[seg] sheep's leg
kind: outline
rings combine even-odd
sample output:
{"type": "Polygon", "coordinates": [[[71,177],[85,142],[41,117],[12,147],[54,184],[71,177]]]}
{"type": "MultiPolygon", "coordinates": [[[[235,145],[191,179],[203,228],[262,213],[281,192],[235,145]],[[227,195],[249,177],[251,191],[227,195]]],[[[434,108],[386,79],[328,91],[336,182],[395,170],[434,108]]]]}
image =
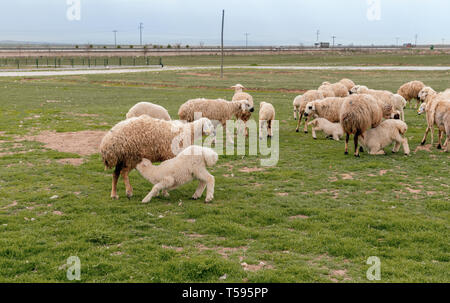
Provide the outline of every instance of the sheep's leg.
{"type": "Polygon", "coordinates": [[[395,144],[392,150],[392,153],[397,153],[399,151],[402,141],[400,141],[396,140],[395,143],[395,144]]]}
{"type": "Polygon", "coordinates": [[[117,194],[117,185],[120,174],[121,166],[116,166],[115,170],[113,173],[112,183],[111,198],[116,199],[120,198],[119,197],[117,194]]]}
{"type": "Polygon", "coordinates": [[[304,129],[304,133],[308,133],[308,127],[309,117],[311,116],[307,115],[309,116],[306,116],[305,120],[304,129]]]}
{"type": "Polygon", "coordinates": [[[345,155],[348,155],[348,147],[349,135],[350,134],[346,133],[345,148],[345,155]]]}
{"type": "Polygon", "coordinates": [[[272,127],[271,129],[272,120],[268,120],[270,121],[267,121],[268,133],[268,137],[272,137],[272,127]]]}
{"type": "Polygon", "coordinates": [[[297,118],[297,110],[295,106],[294,105],[293,115],[295,121],[297,118]]]}
{"type": "Polygon", "coordinates": [[[424,145],[425,144],[428,133],[430,131],[430,127],[427,126],[424,137],[423,138],[421,142],[421,145],[424,145]]]}
{"type": "Polygon", "coordinates": [[[299,112],[299,116],[296,129],[296,132],[299,132],[300,127],[303,114],[303,112],[299,112]]]}
{"type": "Polygon", "coordinates": [[[205,181],[199,180],[199,184],[193,196],[192,195],[192,199],[196,200],[197,199],[201,197],[206,187],[207,183],[205,181]]]}
{"type": "Polygon", "coordinates": [[[354,153],[355,157],[359,157],[359,153],[358,142],[359,132],[355,132],[357,133],[354,135],[354,139],[355,155],[354,153]]]}
{"type": "Polygon", "coordinates": [[[126,193],[128,198],[130,199],[133,195],[133,189],[129,181],[129,177],[128,175],[130,171],[131,170],[127,167],[124,167],[121,172],[124,182],[126,189],[126,193]]]}
{"type": "Polygon", "coordinates": [[[146,203],[150,201],[153,197],[157,196],[162,189],[163,192],[167,192],[167,188],[169,188],[173,186],[174,184],[174,179],[171,177],[167,177],[169,178],[165,178],[160,182],[154,185],[152,189],[142,201],[142,203],[146,203]]]}
{"type": "Polygon", "coordinates": [[[438,132],[438,144],[437,149],[442,149],[441,143],[442,139],[443,132],[439,129],[438,132]]]}
{"type": "Polygon", "coordinates": [[[195,176],[200,182],[199,186],[194,196],[199,192],[201,186],[203,187],[201,191],[198,196],[199,197],[202,195],[204,188],[203,182],[206,186],[207,192],[205,202],[207,203],[213,200],[214,190],[215,179],[214,178],[206,169],[207,168],[202,168],[195,176]]]}
{"type": "Polygon", "coordinates": [[[401,109],[401,120],[404,121],[405,121],[405,118],[404,109],[401,109]]]}
{"type": "Polygon", "coordinates": [[[207,190],[205,202],[207,203],[213,200],[214,193],[215,179],[212,175],[208,173],[207,186],[207,190]]]}
{"type": "Polygon", "coordinates": [[[338,135],[337,135],[335,132],[332,136],[335,141],[339,141],[340,140],[338,135]]]}
{"type": "Polygon", "coordinates": [[[313,139],[317,139],[316,132],[316,127],[312,127],[312,135],[313,139]]]}
{"type": "Polygon", "coordinates": [[[262,120],[259,120],[259,139],[262,140],[263,136],[263,130],[264,122],[266,121],[262,120]]]}
{"type": "Polygon", "coordinates": [[[410,153],[409,145],[408,142],[407,138],[403,138],[403,141],[402,141],[404,153],[405,155],[409,155],[410,153]]]}

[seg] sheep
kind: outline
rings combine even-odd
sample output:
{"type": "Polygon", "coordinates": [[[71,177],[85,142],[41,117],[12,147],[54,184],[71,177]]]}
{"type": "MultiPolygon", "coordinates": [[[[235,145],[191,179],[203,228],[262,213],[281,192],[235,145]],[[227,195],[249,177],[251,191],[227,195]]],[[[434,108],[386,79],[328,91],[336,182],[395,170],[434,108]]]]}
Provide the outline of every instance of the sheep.
{"type": "Polygon", "coordinates": [[[411,107],[411,100],[415,98],[417,102],[415,106],[416,109],[419,102],[419,99],[418,94],[425,86],[423,82],[415,80],[404,84],[398,89],[397,94],[401,95],[406,101],[410,102],[410,109],[411,107]]]}
{"type": "Polygon", "coordinates": [[[275,109],[272,104],[265,102],[261,102],[260,104],[259,119],[259,138],[262,139],[263,130],[263,126],[267,123],[267,131],[268,137],[272,137],[272,122],[275,118],[275,109]]]}
{"type": "Polygon", "coordinates": [[[130,109],[126,115],[127,120],[128,119],[134,117],[138,117],[144,114],[154,118],[168,121],[172,120],[167,110],[163,107],[159,105],[148,102],[140,102],[136,104],[131,108],[130,109]]]}
{"type": "Polygon", "coordinates": [[[399,112],[400,118],[402,121],[406,121],[405,120],[404,108],[406,107],[407,102],[404,97],[398,94],[394,94],[394,110],[396,110],[399,112]]]}
{"type": "Polygon", "coordinates": [[[363,135],[366,130],[376,127],[380,124],[383,117],[383,111],[376,101],[376,99],[370,95],[364,94],[351,95],[345,99],[340,110],[340,123],[346,135],[345,148],[345,154],[348,154],[348,143],[350,134],[354,134],[355,157],[359,157],[358,140],[359,136],[363,135]]]}
{"type": "MultiPolygon", "coordinates": [[[[391,117],[397,119],[403,117],[404,120],[404,113],[403,109],[405,105],[404,101],[400,95],[394,95],[393,93],[386,90],[378,90],[370,89],[366,86],[360,85],[355,85],[351,90],[351,94],[368,94],[374,96],[377,101],[381,101],[383,104],[390,105],[392,112],[397,111],[400,113],[396,116],[395,114],[391,117]]],[[[387,118],[391,118],[389,115],[389,112],[385,112],[384,114],[387,118]]],[[[388,106],[384,111],[390,111],[388,106]]]]}
{"type": "Polygon", "coordinates": [[[100,150],[105,168],[115,168],[113,175],[111,198],[118,199],[117,190],[117,182],[121,173],[126,187],[127,198],[131,198],[133,190],[129,181],[128,174],[144,157],[153,162],[164,161],[172,158],[176,156],[176,149],[180,146],[175,146],[175,144],[186,146],[192,145],[197,133],[202,131],[208,135],[215,129],[212,123],[208,118],[203,118],[191,123],[184,124],[152,118],[146,115],[138,117],[134,117],[118,123],[103,137],[100,146],[100,150]]]}
{"type": "Polygon", "coordinates": [[[341,79],[338,83],[340,83],[344,85],[347,89],[350,94],[351,87],[352,89],[355,85],[355,84],[352,80],[345,78],[341,79]]]}
{"type": "Polygon", "coordinates": [[[321,86],[317,89],[320,91],[330,91],[330,90],[334,93],[331,95],[328,96],[330,97],[345,97],[349,95],[349,91],[347,87],[341,83],[335,83],[331,84],[330,82],[323,82],[321,86]]]}
{"type": "Polygon", "coordinates": [[[305,117],[314,116],[312,115],[319,117],[324,118],[328,120],[333,123],[340,122],[340,110],[345,98],[337,97],[329,97],[331,98],[326,98],[322,100],[318,100],[310,102],[306,105],[306,108],[304,114],[305,117]]]}
{"type": "Polygon", "coordinates": [[[191,199],[197,199],[201,197],[206,187],[207,191],[205,202],[207,203],[213,200],[214,192],[215,178],[208,171],[206,167],[215,165],[218,160],[218,154],[210,148],[193,145],[191,145],[178,154],[175,158],[167,160],[157,166],[153,165],[151,161],[145,158],[138,164],[136,168],[144,178],[154,185],[152,189],[141,202],[148,203],[153,197],[158,195],[161,190],[165,196],[169,196],[168,191],[174,189],[195,179],[199,180],[199,184],[191,199]]]}
{"type": "MultiPolygon", "coordinates": [[[[237,117],[246,112],[253,112],[254,108],[247,99],[236,101],[227,101],[223,99],[216,99],[210,100],[202,98],[198,99],[193,99],[189,100],[180,106],[178,113],[181,120],[184,120],[190,122],[195,120],[195,113],[201,113],[203,117],[209,118],[213,123],[215,127],[220,123],[224,128],[226,125],[226,121],[232,119],[233,115],[237,117]]],[[[227,131],[227,140],[233,143],[233,139],[227,131]]]]}
{"type": "Polygon", "coordinates": [[[360,139],[361,145],[367,149],[368,153],[372,155],[376,155],[385,154],[384,148],[394,142],[396,142],[392,150],[392,153],[395,153],[399,151],[401,145],[403,145],[404,154],[409,155],[410,151],[407,138],[404,136],[407,130],[407,124],[400,120],[389,119],[383,121],[376,127],[368,130],[362,134],[360,139]]]}
{"type": "MultiPolygon", "coordinates": [[[[302,95],[298,95],[294,100],[293,102],[294,112],[294,119],[296,119],[296,113],[298,113],[298,115],[299,119],[297,125],[296,132],[299,132],[300,125],[301,123],[301,119],[304,113],[306,106],[307,103],[324,98],[324,96],[320,91],[316,90],[309,90],[302,95]]],[[[305,123],[304,132],[307,133],[307,125],[305,121],[305,123]]]]}
{"type": "MultiPolygon", "coordinates": [[[[231,87],[235,89],[235,93],[232,98],[232,101],[247,100],[248,100],[250,104],[253,108],[254,102],[253,97],[249,94],[245,92],[242,91],[244,87],[240,84],[237,84],[231,87]]],[[[243,124],[244,130],[244,135],[248,137],[248,130],[246,127],[246,122],[250,119],[251,115],[251,112],[242,112],[238,114],[237,113],[236,118],[241,120],[245,123],[243,124]]]]}
{"type": "Polygon", "coordinates": [[[332,137],[334,140],[339,141],[340,137],[344,136],[343,135],[343,131],[342,126],[338,123],[333,123],[324,118],[317,118],[307,124],[313,126],[312,131],[312,135],[314,139],[317,139],[315,131],[323,131],[327,136],[328,137],[332,137]]]}
{"type": "Polygon", "coordinates": [[[438,144],[437,149],[442,149],[441,142],[444,131],[446,134],[446,140],[443,146],[445,147],[445,151],[448,152],[449,148],[450,128],[450,94],[435,94],[433,99],[423,103],[420,105],[418,112],[419,115],[426,111],[427,124],[427,128],[424,136],[421,142],[421,146],[425,144],[428,133],[431,129],[431,145],[433,145],[434,135],[434,125],[438,126],[438,144]]]}

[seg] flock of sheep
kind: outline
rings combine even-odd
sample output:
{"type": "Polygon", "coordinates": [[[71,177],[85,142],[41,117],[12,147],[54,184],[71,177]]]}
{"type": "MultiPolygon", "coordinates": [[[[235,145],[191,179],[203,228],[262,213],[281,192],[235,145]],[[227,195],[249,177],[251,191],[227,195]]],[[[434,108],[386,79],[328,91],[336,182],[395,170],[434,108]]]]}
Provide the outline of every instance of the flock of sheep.
{"type": "MultiPolygon", "coordinates": [[[[154,186],[142,202],[148,202],[161,192],[167,197],[169,190],[196,179],[200,182],[192,198],[199,199],[206,188],[207,192],[205,202],[209,202],[213,199],[215,182],[214,177],[207,171],[207,167],[215,165],[218,159],[217,153],[212,149],[196,145],[194,141],[195,135],[212,135],[215,143],[216,129],[219,125],[226,127],[226,123],[234,117],[241,121],[241,133],[248,135],[245,125],[254,110],[254,101],[251,95],[243,91],[244,87],[237,83],[232,101],[221,99],[206,99],[202,98],[189,100],[180,106],[178,113],[180,120],[172,120],[166,109],[162,106],[147,102],[141,102],[132,107],[126,115],[127,119],[116,124],[104,137],[100,146],[101,155],[106,168],[114,168],[112,184],[111,197],[118,200],[117,183],[121,174],[124,181],[128,199],[132,196],[133,190],[129,180],[129,172],[135,168],[154,186]],[[159,165],[153,165],[152,162],[163,162],[159,165]]],[[[316,90],[310,90],[294,99],[294,119],[298,119],[297,133],[305,116],[304,132],[307,133],[308,124],[312,126],[312,136],[316,139],[316,131],[322,131],[336,141],[346,133],[345,154],[348,154],[348,143],[350,135],[354,135],[355,156],[359,156],[359,142],[371,154],[384,154],[383,148],[395,142],[392,152],[398,152],[402,144],[405,155],[410,153],[407,139],[403,136],[408,128],[404,120],[404,109],[407,102],[416,99],[423,102],[419,107],[418,114],[426,112],[428,126],[421,144],[425,144],[427,134],[431,130],[432,136],[435,124],[439,131],[439,148],[449,149],[450,129],[450,89],[439,94],[419,81],[408,82],[401,86],[396,94],[383,90],[374,90],[362,85],[356,85],[352,80],[344,79],[336,83],[325,82],[316,90]],[[443,133],[447,136],[445,143],[441,145],[443,133]],[[311,116],[314,120],[308,121],[311,116]]],[[[275,118],[275,108],[269,102],[261,102],[259,114],[259,135],[261,140],[263,134],[272,137],[272,123],[275,118]]],[[[233,136],[227,132],[227,141],[233,143],[233,136]]]]}

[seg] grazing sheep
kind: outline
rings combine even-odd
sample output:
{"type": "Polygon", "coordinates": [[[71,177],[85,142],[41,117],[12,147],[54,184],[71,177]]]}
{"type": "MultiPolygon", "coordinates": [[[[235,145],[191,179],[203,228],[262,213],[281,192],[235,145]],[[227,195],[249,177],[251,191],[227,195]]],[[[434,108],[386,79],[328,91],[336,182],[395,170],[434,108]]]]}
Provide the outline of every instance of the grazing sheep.
{"type": "Polygon", "coordinates": [[[213,132],[214,127],[211,121],[206,118],[202,118],[194,122],[184,124],[152,118],[146,115],[138,117],[134,117],[118,123],[105,135],[100,144],[100,151],[106,168],[114,168],[111,197],[118,200],[117,189],[117,182],[120,174],[122,174],[126,188],[127,197],[131,198],[133,190],[130,184],[128,176],[129,172],[136,167],[136,165],[146,158],[153,162],[164,161],[172,158],[176,156],[174,153],[179,146],[187,146],[193,144],[196,134],[201,133],[209,134],[213,132]],[[180,144],[175,147],[174,144],[180,144]]]}
{"type": "Polygon", "coordinates": [[[165,196],[168,196],[168,190],[172,190],[195,179],[199,180],[199,184],[192,198],[197,199],[201,197],[206,187],[207,191],[205,202],[212,201],[214,193],[215,178],[207,171],[206,167],[215,165],[218,159],[218,154],[210,148],[193,145],[191,145],[178,154],[175,158],[165,161],[157,166],[153,165],[150,160],[144,158],[141,163],[137,164],[137,169],[143,177],[154,185],[152,189],[142,201],[144,203],[149,202],[153,197],[158,195],[161,190],[165,196]]]}
{"type": "MultiPolygon", "coordinates": [[[[249,101],[249,103],[252,107],[254,106],[254,102],[253,97],[249,94],[245,92],[242,91],[244,87],[240,84],[236,84],[236,85],[231,87],[235,89],[235,93],[232,98],[232,101],[247,100],[249,101]]],[[[244,130],[244,135],[248,137],[248,130],[246,127],[246,123],[249,119],[250,121],[251,113],[252,112],[241,112],[236,115],[236,118],[241,120],[245,123],[243,124],[244,130]]]]}
{"type": "MultiPolygon", "coordinates": [[[[320,91],[316,90],[309,90],[302,95],[296,96],[293,102],[294,112],[294,119],[296,119],[296,113],[298,113],[298,120],[299,118],[297,125],[296,132],[299,132],[300,125],[301,123],[301,119],[304,113],[306,106],[306,104],[312,101],[319,100],[324,98],[323,94],[320,91]]],[[[308,132],[307,131],[307,125],[305,121],[304,133],[308,132]]]]}
{"type": "MultiPolygon", "coordinates": [[[[253,112],[254,108],[247,99],[236,101],[228,101],[221,99],[216,99],[210,100],[202,98],[198,99],[193,99],[189,100],[180,106],[178,113],[181,120],[184,120],[190,122],[195,120],[195,113],[201,113],[203,117],[209,118],[213,123],[215,127],[220,123],[224,128],[226,125],[226,121],[232,119],[233,115],[237,117],[246,112],[253,112]]],[[[232,144],[234,141],[233,139],[227,131],[227,138],[232,144]]]]}
{"type": "Polygon", "coordinates": [[[406,123],[400,120],[388,119],[381,122],[379,126],[368,130],[361,135],[360,141],[362,146],[366,148],[369,154],[376,155],[385,154],[384,148],[394,142],[395,144],[391,153],[395,153],[399,151],[401,145],[403,145],[404,154],[409,155],[410,151],[407,138],[404,137],[405,132],[407,131],[407,127],[406,123]]]}
{"type": "Polygon", "coordinates": [[[367,94],[373,96],[377,100],[380,105],[384,104],[386,105],[383,110],[385,118],[393,118],[397,119],[401,118],[403,112],[404,104],[401,96],[396,97],[393,93],[386,90],[379,90],[369,89],[367,86],[357,85],[351,89],[351,94],[367,94]],[[399,111],[399,115],[391,115],[395,111],[399,111]]]}
{"type": "Polygon", "coordinates": [[[310,102],[306,105],[306,108],[304,114],[305,117],[314,116],[324,118],[333,123],[340,122],[340,113],[341,107],[345,99],[340,97],[329,97],[331,98],[326,98],[322,100],[318,100],[310,102]]]}
{"type": "Polygon", "coordinates": [[[400,115],[400,119],[403,121],[405,121],[404,109],[406,106],[407,102],[404,97],[398,94],[394,94],[394,110],[396,110],[398,111],[400,115]]]}
{"type": "Polygon", "coordinates": [[[397,94],[401,95],[408,102],[410,102],[410,109],[411,107],[411,100],[416,98],[417,102],[414,108],[416,108],[419,103],[419,99],[418,95],[419,93],[425,86],[423,82],[415,80],[404,84],[398,89],[397,94]]]}
{"type": "Polygon", "coordinates": [[[275,110],[272,104],[265,102],[261,102],[260,104],[259,119],[259,138],[262,139],[263,130],[263,126],[267,123],[267,131],[268,137],[272,137],[272,122],[275,118],[275,110]]]}
{"type": "Polygon", "coordinates": [[[338,83],[340,83],[344,85],[347,89],[350,94],[350,90],[355,86],[355,84],[352,80],[345,78],[341,79],[338,83]]]}
{"type": "Polygon", "coordinates": [[[323,82],[321,86],[317,89],[320,91],[328,91],[330,90],[334,93],[328,97],[345,97],[349,95],[349,91],[347,87],[341,83],[337,82],[332,84],[328,82],[323,82]]]}
{"type": "Polygon", "coordinates": [[[445,94],[441,95],[436,94],[434,99],[430,100],[426,103],[422,103],[418,111],[419,115],[426,111],[427,124],[427,128],[424,136],[421,143],[423,145],[425,144],[428,133],[431,129],[431,143],[433,146],[434,134],[434,125],[438,126],[438,144],[437,148],[442,149],[441,142],[444,131],[446,135],[446,139],[444,145],[446,153],[449,149],[450,129],[450,94],[445,94]]]}
{"type": "Polygon", "coordinates": [[[136,104],[131,108],[130,109],[126,115],[127,120],[128,119],[134,117],[138,117],[142,115],[147,115],[153,118],[165,120],[169,121],[172,119],[171,118],[167,110],[163,107],[159,105],[148,102],[140,102],[136,104]]]}
{"type": "Polygon", "coordinates": [[[352,133],[354,136],[355,156],[359,158],[358,139],[368,129],[376,127],[381,123],[383,116],[383,111],[376,101],[376,99],[370,95],[364,94],[352,95],[346,98],[343,103],[340,112],[340,123],[346,135],[345,148],[345,154],[348,154],[348,145],[349,137],[352,133]]]}
{"type": "Polygon", "coordinates": [[[328,120],[324,118],[317,118],[307,124],[313,126],[312,131],[312,138],[317,139],[316,135],[316,131],[323,131],[327,136],[328,137],[332,137],[334,140],[339,141],[340,137],[344,136],[343,135],[343,131],[342,126],[338,123],[333,123],[328,120]]]}

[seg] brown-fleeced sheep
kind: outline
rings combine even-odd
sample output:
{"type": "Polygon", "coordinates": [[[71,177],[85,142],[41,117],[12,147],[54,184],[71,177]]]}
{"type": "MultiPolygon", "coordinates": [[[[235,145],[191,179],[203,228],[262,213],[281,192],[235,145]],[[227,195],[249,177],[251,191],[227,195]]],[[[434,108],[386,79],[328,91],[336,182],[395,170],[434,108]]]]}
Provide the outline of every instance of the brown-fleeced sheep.
{"type": "Polygon", "coordinates": [[[376,101],[374,97],[366,94],[356,95],[352,95],[346,98],[343,103],[340,112],[340,122],[343,129],[346,134],[345,149],[345,154],[348,154],[348,143],[350,135],[354,135],[355,156],[359,158],[358,139],[367,129],[376,127],[381,123],[383,116],[382,110],[376,101]]]}
{"type": "Polygon", "coordinates": [[[267,133],[268,137],[272,137],[272,122],[275,118],[275,109],[272,104],[265,102],[261,102],[260,104],[259,119],[259,138],[262,139],[263,130],[263,126],[267,124],[267,133]]]}
{"type": "Polygon", "coordinates": [[[100,152],[106,168],[115,168],[113,175],[111,197],[118,200],[117,189],[117,182],[120,175],[123,177],[126,188],[127,197],[131,198],[133,190],[129,181],[128,174],[144,158],[148,159],[152,162],[164,161],[175,157],[178,149],[193,144],[197,134],[203,133],[208,134],[212,133],[214,129],[212,122],[208,118],[203,118],[191,123],[182,124],[177,121],[168,121],[152,118],[146,115],[138,117],[134,117],[118,123],[105,135],[100,144],[100,152]]]}
{"type": "MultiPolygon", "coordinates": [[[[302,95],[296,96],[293,102],[294,112],[294,119],[296,119],[296,113],[298,113],[298,120],[299,118],[297,125],[296,132],[299,132],[299,130],[301,123],[302,117],[304,113],[306,106],[306,104],[312,101],[319,100],[324,98],[324,96],[320,91],[316,90],[309,90],[302,95]]],[[[307,120],[305,123],[304,132],[307,133],[307,120]]]]}
{"type": "Polygon", "coordinates": [[[338,83],[340,83],[344,85],[347,89],[350,94],[350,90],[355,86],[355,84],[352,80],[345,78],[341,79],[338,83]]]}
{"type": "Polygon", "coordinates": [[[329,96],[331,97],[345,97],[349,95],[349,90],[346,86],[339,82],[335,83],[325,82],[323,82],[321,86],[317,89],[320,91],[326,91],[331,90],[333,93],[334,94],[329,96]]]}
{"type": "Polygon", "coordinates": [[[333,123],[340,122],[340,115],[341,107],[346,98],[339,97],[332,97],[310,102],[306,105],[304,117],[315,116],[324,118],[333,123]]]}
{"type": "Polygon", "coordinates": [[[387,119],[392,118],[399,119],[404,116],[403,108],[405,104],[403,100],[402,96],[393,94],[392,92],[385,90],[378,90],[370,89],[366,86],[360,85],[355,85],[351,90],[351,94],[367,94],[373,96],[377,100],[380,105],[384,104],[383,109],[384,117],[387,119]],[[394,111],[398,111],[397,115],[394,111]]]}
{"type": "Polygon", "coordinates": [[[410,102],[410,109],[411,107],[412,99],[416,99],[417,101],[415,108],[416,108],[420,101],[418,95],[419,93],[425,86],[423,82],[416,80],[405,83],[401,86],[400,87],[397,92],[397,94],[401,95],[407,102],[410,102]]]}
{"type": "Polygon", "coordinates": [[[138,117],[142,115],[147,115],[154,118],[159,119],[170,121],[172,119],[171,118],[167,110],[163,107],[159,105],[148,102],[140,102],[131,107],[126,116],[127,119],[134,117],[138,117]]]}

